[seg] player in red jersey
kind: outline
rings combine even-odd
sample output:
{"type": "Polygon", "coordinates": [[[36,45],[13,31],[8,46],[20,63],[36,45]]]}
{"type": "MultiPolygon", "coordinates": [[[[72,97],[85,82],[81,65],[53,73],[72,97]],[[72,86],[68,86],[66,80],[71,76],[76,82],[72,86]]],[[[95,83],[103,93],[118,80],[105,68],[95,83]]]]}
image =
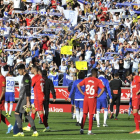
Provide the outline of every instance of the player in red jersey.
{"type": "MultiPolygon", "coordinates": [[[[47,123],[45,116],[43,112],[43,108],[44,96],[45,98],[44,93],[44,89],[45,81],[41,75],[39,74],[38,73],[38,68],[37,66],[33,66],[32,69],[33,72],[35,76],[32,79],[32,86],[34,90],[34,100],[35,110],[32,110],[32,112],[31,116],[34,120],[35,119],[35,115],[36,111],[37,111],[45,127],[45,130],[44,128],[43,132],[47,131],[48,124],[47,123]]],[[[31,127],[31,126],[29,123],[28,126],[23,128],[23,130],[28,131],[30,131],[31,127]]]]}
{"type": "Polygon", "coordinates": [[[93,115],[96,114],[96,107],[97,97],[100,97],[101,95],[104,91],[105,90],[104,87],[103,83],[98,79],[96,78],[97,76],[97,70],[95,69],[93,69],[91,73],[92,73],[92,77],[85,78],[84,80],[80,82],[77,86],[80,92],[84,95],[85,95],[84,99],[83,108],[83,119],[82,121],[80,133],[83,134],[83,130],[87,115],[88,111],[89,113],[89,124],[88,135],[92,135],[93,133],[91,132],[93,123],[93,115]],[[82,90],[81,91],[81,86],[85,85],[86,89],[84,94],[82,90]],[[98,92],[98,88],[102,89],[99,95],[98,96],[97,90],[98,92]]]}
{"type": "Polygon", "coordinates": [[[8,129],[7,134],[11,132],[12,129],[13,131],[13,127],[9,122],[6,117],[2,114],[2,110],[4,110],[5,97],[4,93],[5,94],[6,81],[5,78],[1,73],[1,66],[0,69],[0,122],[1,124],[1,119],[8,127],[8,129]]]}
{"type": "Polygon", "coordinates": [[[140,105],[140,76],[133,74],[135,73],[130,73],[128,70],[126,73],[126,77],[131,83],[132,101],[133,114],[135,123],[136,125],[136,130],[135,130],[131,132],[130,133],[130,134],[139,133],[140,133],[139,127],[140,119],[140,114],[139,116],[138,112],[140,105]]]}

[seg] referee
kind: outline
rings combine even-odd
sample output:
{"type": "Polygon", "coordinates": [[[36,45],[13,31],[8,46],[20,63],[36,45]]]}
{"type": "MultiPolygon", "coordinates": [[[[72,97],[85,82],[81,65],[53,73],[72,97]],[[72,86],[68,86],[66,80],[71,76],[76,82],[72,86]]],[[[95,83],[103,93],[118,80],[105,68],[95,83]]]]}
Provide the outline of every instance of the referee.
{"type": "MultiPolygon", "coordinates": [[[[45,87],[44,91],[45,97],[44,104],[45,116],[47,120],[48,123],[49,108],[50,95],[50,91],[52,93],[53,97],[53,101],[54,103],[56,99],[56,95],[54,87],[52,80],[47,77],[47,71],[45,70],[42,71],[42,76],[45,80],[45,84],[44,89],[45,87]]],[[[49,130],[49,127],[48,128],[49,130]]]]}
{"type": "Polygon", "coordinates": [[[114,78],[115,79],[111,80],[110,85],[112,97],[112,102],[110,106],[111,116],[110,114],[110,119],[114,118],[113,113],[113,107],[116,101],[116,115],[115,120],[118,120],[117,115],[118,117],[119,112],[120,102],[121,92],[122,82],[119,78],[119,74],[117,73],[114,74],[114,78]]]}

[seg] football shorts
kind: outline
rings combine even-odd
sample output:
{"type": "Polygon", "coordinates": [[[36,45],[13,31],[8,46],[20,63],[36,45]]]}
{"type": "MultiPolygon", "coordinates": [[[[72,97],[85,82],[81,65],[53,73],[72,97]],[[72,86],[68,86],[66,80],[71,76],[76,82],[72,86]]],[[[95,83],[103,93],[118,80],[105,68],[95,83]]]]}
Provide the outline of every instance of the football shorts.
{"type": "Polygon", "coordinates": [[[86,113],[86,115],[89,111],[89,114],[96,114],[96,110],[97,98],[92,97],[94,98],[90,98],[86,96],[84,97],[83,108],[83,113],[86,113]]]}
{"type": "Polygon", "coordinates": [[[101,109],[103,106],[103,108],[107,108],[107,99],[98,99],[97,97],[97,109],[101,109]]]}
{"type": "Polygon", "coordinates": [[[11,101],[15,101],[15,96],[14,92],[6,92],[5,95],[5,101],[8,101],[6,102],[11,101]]]}
{"type": "Polygon", "coordinates": [[[133,109],[139,109],[140,105],[140,98],[136,98],[135,100],[132,100],[132,105],[133,109]]]}
{"type": "Polygon", "coordinates": [[[71,105],[75,105],[75,101],[73,100],[71,100],[71,105]]]}
{"type": "Polygon", "coordinates": [[[44,99],[42,100],[34,100],[34,103],[36,111],[43,111],[43,105],[44,99]]]}
{"type": "Polygon", "coordinates": [[[83,101],[81,101],[75,100],[75,106],[79,108],[83,108],[83,101]]]}

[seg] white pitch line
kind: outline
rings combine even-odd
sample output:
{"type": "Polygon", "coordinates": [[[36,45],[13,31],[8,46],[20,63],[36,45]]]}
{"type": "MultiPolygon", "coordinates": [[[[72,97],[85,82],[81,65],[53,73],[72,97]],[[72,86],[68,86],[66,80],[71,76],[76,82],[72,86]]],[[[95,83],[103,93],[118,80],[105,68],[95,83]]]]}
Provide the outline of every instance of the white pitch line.
{"type": "MultiPolygon", "coordinates": [[[[126,131],[127,133],[127,130],[94,130],[94,129],[91,131],[126,131]]],[[[59,130],[51,130],[48,132],[60,132],[62,130],[57,131],[59,130]]],[[[89,130],[85,130],[83,131],[87,131],[89,130]]],[[[79,128],[79,130],[80,130],[80,129],[79,128]]]]}

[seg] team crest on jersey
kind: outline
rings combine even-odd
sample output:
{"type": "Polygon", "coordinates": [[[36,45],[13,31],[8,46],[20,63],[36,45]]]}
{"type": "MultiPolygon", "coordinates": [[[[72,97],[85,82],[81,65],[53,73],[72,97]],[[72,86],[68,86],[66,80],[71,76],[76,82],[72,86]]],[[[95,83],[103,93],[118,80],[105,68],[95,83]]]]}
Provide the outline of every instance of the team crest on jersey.
{"type": "Polygon", "coordinates": [[[5,82],[2,82],[2,84],[5,84],[5,82]]]}

